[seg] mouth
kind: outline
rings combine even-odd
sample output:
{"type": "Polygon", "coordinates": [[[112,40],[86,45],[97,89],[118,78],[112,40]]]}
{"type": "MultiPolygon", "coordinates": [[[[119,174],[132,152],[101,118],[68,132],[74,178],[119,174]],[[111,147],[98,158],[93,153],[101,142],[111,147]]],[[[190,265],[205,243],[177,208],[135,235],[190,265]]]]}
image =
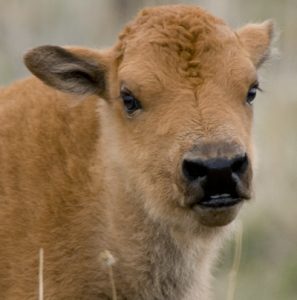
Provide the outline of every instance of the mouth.
{"type": "Polygon", "coordinates": [[[245,199],[249,199],[240,193],[234,191],[231,193],[220,193],[206,194],[193,205],[193,210],[198,213],[201,224],[209,227],[213,227],[224,226],[228,224],[234,220],[238,213],[245,199]]]}
{"type": "Polygon", "coordinates": [[[242,198],[239,197],[239,195],[233,195],[225,193],[223,194],[218,194],[210,195],[206,195],[197,205],[203,208],[211,208],[215,209],[218,208],[231,207],[237,204],[242,201],[242,198]]]}

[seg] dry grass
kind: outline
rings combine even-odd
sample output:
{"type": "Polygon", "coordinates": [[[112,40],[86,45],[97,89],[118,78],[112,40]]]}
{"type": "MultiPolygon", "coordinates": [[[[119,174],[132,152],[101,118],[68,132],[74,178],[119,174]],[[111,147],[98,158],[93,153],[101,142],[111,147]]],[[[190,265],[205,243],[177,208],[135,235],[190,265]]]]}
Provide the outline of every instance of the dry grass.
{"type": "MultiPolygon", "coordinates": [[[[111,285],[112,296],[112,300],[117,300],[117,296],[115,283],[112,266],[115,262],[115,259],[111,253],[107,250],[106,250],[100,254],[100,258],[103,263],[107,268],[108,269],[109,277],[111,285]]],[[[39,262],[38,283],[38,300],[44,300],[44,252],[43,248],[39,248],[39,262]]]]}
{"type": "Polygon", "coordinates": [[[39,251],[39,270],[38,279],[39,285],[38,290],[39,288],[39,293],[38,300],[43,300],[44,298],[44,289],[43,278],[44,260],[44,253],[43,248],[40,248],[39,251]]]}
{"type": "Polygon", "coordinates": [[[241,257],[242,249],[242,245],[243,227],[241,222],[240,222],[237,229],[235,239],[235,246],[233,263],[229,274],[229,281],[227,293],[227,300],[234,300],[235,298],[235,294],[237,277],[239,269],[241,257]]]}
{"type": "Polygon", "coordinates": [[[112,296],[112,300],[117,300],[117,296],[115,283],[112,266],[114,265],[115,261],[115,259],[113,255],[107,250],[106,250],[100,254],[100,258],[104,265],[107,267],[110,281],[111,285],[112,296]]]}

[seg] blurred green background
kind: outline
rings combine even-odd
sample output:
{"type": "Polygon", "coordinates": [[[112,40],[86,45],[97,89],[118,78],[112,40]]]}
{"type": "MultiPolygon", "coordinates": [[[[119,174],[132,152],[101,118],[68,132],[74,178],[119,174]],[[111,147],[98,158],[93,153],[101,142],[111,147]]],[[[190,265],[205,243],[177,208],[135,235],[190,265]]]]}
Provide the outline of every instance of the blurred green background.
{"type": "MultiPolygon", "coordinates": [[[[146,6],[173,3],[184,3],[200,5],[225,20],[235,28],[249,22],[258,22],[270,18],[275,20],[280,36],[276,44],[280,53],[260,73],[262,78],[261,85],[264,91],[257,98],[255,105],[255,134],[257,149],[257,170],[255,179],[256,187],[255,199],[247,204],[240,217],[244,225],[243,249],[240,268],[237,279],[235,299],[244,300],[297,300],[297,88],[297,0],[199,0],[193,1],[130,0],[0,0],[0,84],[4,85],[29,74],[22,62],[23,53],[29,48],[43,44],[72,45],[83,45],[93,47],[107,47],[112,45],[124,23],[130,20],[140,8],[146,6]]],[[[215,299],[226,299],[228,280],[228,273],[232,265],[233,241],[227,242],[215,273],[215,299]]]]}

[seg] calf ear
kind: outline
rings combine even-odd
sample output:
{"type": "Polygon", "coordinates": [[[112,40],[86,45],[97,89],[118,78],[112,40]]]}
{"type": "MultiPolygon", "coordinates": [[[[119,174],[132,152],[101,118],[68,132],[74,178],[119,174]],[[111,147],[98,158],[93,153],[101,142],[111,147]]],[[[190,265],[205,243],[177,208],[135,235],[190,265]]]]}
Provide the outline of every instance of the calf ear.
{"type": "Polygon", "coordinates": [[[268,20],[264,22],[259,24],[249,24],[237,30],[238,37],[249,54],[252,61],[257,68],[261,66],[263,62],[264,62],[269,58],[271,49],[271,44],[273,39],[274,31],[274,26],[272,20],[268,20]]]}
{"type": "Polygon", "coordinates": [[[106,89],[107,65],[102,56],[102,55],[94,50],[79,48],[70,48],[68,49],[56,46],[41,46],[28,51],[24,57],[24,61],[28,69],[36,76],[48,85],[65,92],[77,94],[97,94],[101,96],[105,95],[106,89]]]}

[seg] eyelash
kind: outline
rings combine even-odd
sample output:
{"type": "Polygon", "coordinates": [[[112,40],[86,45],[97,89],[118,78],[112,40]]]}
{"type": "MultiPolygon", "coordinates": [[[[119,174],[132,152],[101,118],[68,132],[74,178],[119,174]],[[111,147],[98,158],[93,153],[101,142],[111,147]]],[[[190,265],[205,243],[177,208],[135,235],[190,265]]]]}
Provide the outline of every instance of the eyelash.
{"type": "Polygon", "coordinates": [[[258,82],[257,82],[252,85],[251,86],[248,91],[246,98],[246,102],[251,105],[252,105],[253,102],[256,97],[257,93],[257,91],[263,92],[262,91],[262,89],[260,87],[258,82]]]}
{"type": "Polygon", "coordinates": [[[132,115],[137,110],[142,108],[140,101],[128,90],[126,89],[121,89],[120,94],[120,98],[122,99],[125,109],[125,110],[128,115],[132,115]]]}

